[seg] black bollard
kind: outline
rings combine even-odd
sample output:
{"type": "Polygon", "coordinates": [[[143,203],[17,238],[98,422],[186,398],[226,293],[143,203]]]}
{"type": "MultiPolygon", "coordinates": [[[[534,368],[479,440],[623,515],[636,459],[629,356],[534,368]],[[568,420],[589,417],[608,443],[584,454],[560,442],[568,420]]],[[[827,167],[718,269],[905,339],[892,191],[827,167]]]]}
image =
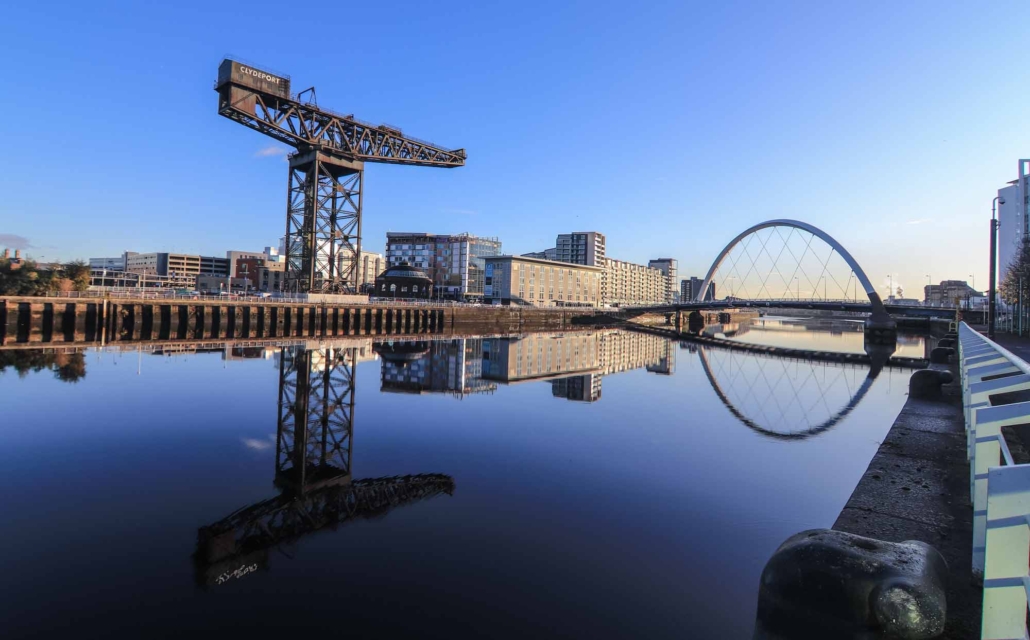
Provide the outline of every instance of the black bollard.
{"type": "Polygon", "coordinates": [[[945,582],[947,567],[943,557],[933,547],[918,541],[892,543],[832,530],[811,530],[796,534],[783,543],[766,564],[761,577],[755,639],[816,638],[854,639],[874,636],[917,640],[933,638],[943,633],[946,617],[945,582]]]}

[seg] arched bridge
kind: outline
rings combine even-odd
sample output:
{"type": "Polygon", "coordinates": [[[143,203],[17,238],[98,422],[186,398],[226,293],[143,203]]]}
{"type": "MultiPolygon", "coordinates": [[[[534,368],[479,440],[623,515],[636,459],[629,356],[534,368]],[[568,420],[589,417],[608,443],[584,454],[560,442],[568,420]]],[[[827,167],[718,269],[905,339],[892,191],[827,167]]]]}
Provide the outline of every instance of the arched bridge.
{"type": "Polygon", "coordinates": [[[734,237],[717,255],[698,290],[692,292],[693,298],[677,304],[653,305],[635,308],[653,312],[661,312],[747,306],[811,309],[870,313],[866,327],[894,329],[892,314],[932,317],[952,314],[955,310],[897,305],[885,306],[876,288],[855,258],[834,238],[814,225],[797,220],[775,219],[754,225],[734,237]]]}

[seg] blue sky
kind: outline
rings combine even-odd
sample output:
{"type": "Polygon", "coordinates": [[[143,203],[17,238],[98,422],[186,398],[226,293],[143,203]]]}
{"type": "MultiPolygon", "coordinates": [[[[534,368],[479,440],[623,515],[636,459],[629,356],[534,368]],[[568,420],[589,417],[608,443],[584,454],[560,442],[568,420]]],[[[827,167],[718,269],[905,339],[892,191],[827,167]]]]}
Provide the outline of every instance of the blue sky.
{"type": "Polygon", "coordinates": [[[1015,175],[1017,158],[1030,156],[1028,34],[1024,3],[686,3],[395,3],[320,3],[305,11],[284,3],[13,3],[0,22],[0,94],[9,114],[0,123],[0,238],[25,237],[30,254],[50,260],[163,250],[217,254],[274,244],[285,228],[286,163],[273,141],[217,115],[213,83],[221,57],[230,54],[292,75],[294,89],[317,86],[319,103],[369,121],[394,123],[412,135],[468,150],[468,166],[451,170],[367,165],[363,233],[365,248],[382,251],[386,230],[463,231],[501,238],[506,252],[520,253],[552,246],[556,233],[596,229],[607,234],[609,256],[639,262],[664,255],[680,259],[682,275],[703,274],[723,244],[752,223],[782,216],[814,223],[842,241],[877,284],[890,272],[914,294],[927,279],[987,277],[987,232],[991,197],[1015,175]]]}

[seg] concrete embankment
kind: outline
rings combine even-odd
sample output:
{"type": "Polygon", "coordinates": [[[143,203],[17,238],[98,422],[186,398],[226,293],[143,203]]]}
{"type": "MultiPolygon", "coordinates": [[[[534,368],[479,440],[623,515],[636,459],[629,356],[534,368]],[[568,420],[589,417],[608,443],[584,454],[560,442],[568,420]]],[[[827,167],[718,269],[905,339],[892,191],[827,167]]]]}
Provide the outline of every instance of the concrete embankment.
{"type": "Polygon", "coordinates": [[[836,530],[891,542],[915,540],[930,544],[942,554],[948,564],[947,597],[947,621],[943,638],[979,638],[980,629],[982,589],[974,583],[972,571],[972,509],[969,492],[969,467],[966,457],[966,440],[957,370],[952,366],[955,382],[943,386],[940,400],[926,400],[910,396],[833,527],[836,530]]]}
{"type": "Polygon", "coordinates": [[[357,305],[283,302],[275,299],[260,302],[180,299],[89,299],[0,297],[0,345],[43,343],[105,343],[125,341],[229,339],[257,339],[353,335],[444,334],[476,331],[488,333],[511,333],[572,328],[574,318],[585,312],[577,309],[482,306],[376,304],[357,305]]]}

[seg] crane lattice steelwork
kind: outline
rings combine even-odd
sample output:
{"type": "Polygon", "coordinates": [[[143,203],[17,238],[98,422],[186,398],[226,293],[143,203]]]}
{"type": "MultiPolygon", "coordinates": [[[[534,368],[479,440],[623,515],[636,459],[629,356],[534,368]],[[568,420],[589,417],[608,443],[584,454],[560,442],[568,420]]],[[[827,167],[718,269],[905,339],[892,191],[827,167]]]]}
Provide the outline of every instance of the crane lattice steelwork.
{"type": "Polygon", "coordinates": [[[467,157],[464,149],[448,150],[403,134],[399,129],[386,125],[374,125],[318,107],[313,86],[296,95],[290,94],[290,77],[271,73],[228,58],[221,63],[215,88],[219,95],[219,114],[260,132],[296,149],[289,157],[288,203],[285,241],[286,259],[285,286],[289,291],[323,293],[356,290],[360,273],[362,194],[364,162],[373,162],[447,168],[463,166],[467,157]],[[310,94],[310,100],[300,99],[305,94],[310,94]]]}
{"type": "Polygon", "coordinates": [[[365,518],[381,517],[395,508],[444,494],[452,495],[456,486],[453,477],[438,473],[353,479],[351,448],[355,402],[354,375],[357,363],[357,349],[282,347],[279,356],[279,394],[274,484],[281,494],[237,510],[217,522],[199,528],[195,558],[196,579],[200,585],[219,585],[267,566],[269,550],[290,545],[313,533],[365,518]]]}

